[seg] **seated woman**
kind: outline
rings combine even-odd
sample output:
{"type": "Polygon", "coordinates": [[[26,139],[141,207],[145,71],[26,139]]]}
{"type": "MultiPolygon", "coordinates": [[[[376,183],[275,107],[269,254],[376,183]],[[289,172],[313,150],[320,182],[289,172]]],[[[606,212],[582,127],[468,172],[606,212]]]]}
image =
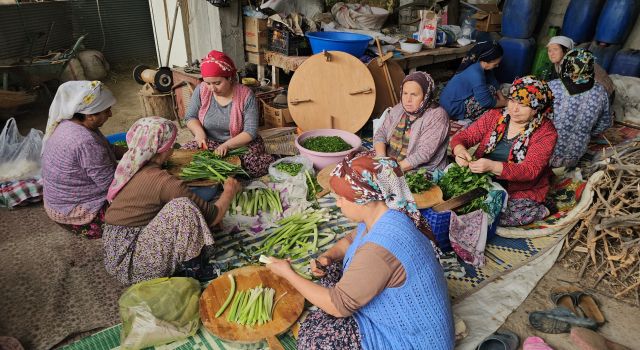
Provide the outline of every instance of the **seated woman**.
{"type": "Polygon", "coordinates": [[[73,233],[89,238],[101,238],[104,221],[104,214],[107,207],[106,195],[109,186],[113,179],[117,159],[127,150],[110,144],[99,129],[111,116],[111,107],[116,101],[113,95],[104,84],[98,81],[68,81],[59,87],[50,107],[48,120],[43,142],[42,167],[44,207],[47,214],[51,219],[73,233]]]}
{"type": "MultiPolygon", "coordinates": [[[[560,78],[561,68],[561,63],[567,52],[574,49],[574,43],[572,39],[564,36],[556,36],[551,38],[547,46],[548,57],[554,65],[554,70],[552,70],[548,76],[544,76],[543,78],[548,81],[560,78]]],[[[611,101],[615,92],[615,86],[605,70],[601,66],[594,62],[594,68],[595,80],[604,87],[611,101]]]]}
{"type": "Polygon", "coordinates": [[[425,72],[416,72],[407,76],[402,83],[401,92],[402,101],[393,108],[374,136],[374,147],[377,156],[388,156],[397,159],[403,171],[407,171],[419,167],[424,167],[429,170],[442,169],[446,166],[446,153],[448,142],[449,120],[445,110],[433,101],[434,82],[430,75],[425,72]]]}
{"type": "Polygon", "coordinates": [[[138,120],[127,133],[127,142],[129,149],[118,165],[106,199],[112,202],[105,215],[104,241],[106,270],[124,284],[129,284],[156,277],[171,276],[175,271],[178,264],[189,261],[199,256],[203,247],[212,245],[214,241],[209,228],[220,223],[236,193],[241,189],[236,179],[228,178],[224,184],[224,190],[217,202],[205,202],[188,189],[183,182],[162,169],[161,165],[166,162],[173,152],[173,146],[177,133],[177,127],[171,122],[161,117],[149,117],[138,120]]]}
{"type": "Polygon", "coordinates": [[[230,150],[244,146],[248,147],[248,153],[240,157],[244,168],[251,177],[259,177],[267,174],[269,165],[274,161],[273,157],[267,153],[262,139],[258,134],[258,107],[256,98],[251,89],[237,82],[236,75],[237,70],[231,58],[221,52],[213,50],[201,61],[201,73],[204,81],[195,88],[188,110],[185,115],[187,126],[194,135],[194,141],[185,144],[183,148],[188,149],[210,149],[223,156],[230,150]]]}
{"type": "Polygon", "coordinates": [[[488,111],[479,119],[453,137],[450,145],[457,163],[461,166],[468,166],[473,173],[490,173],[506,186],[509,198],[506,209],[501,215],[500,226],[516,226],[525,225],[548,216],[550,212],[543,204],[550,186],[550,168],[548,164],[556,144],[557,134],[550,118],[553,112],[553,95],[546,82],[537,80],[532,75],[514,80],[510,90],[508,105],[505,109],[488,111]],[[478,145],[473,158],[469,153],[467,148],[478,145]]]}
{"type": "Polygon", "coordinates": [[[332,173],[330,183],[342,212],[348,218],[359,223],[357,230],[341,240],[318,258],[320,265],[311,260],[312,274],[323,277],[319,285],[303,278],[291,269],[290,262],[273,258],[267,266],[271,271],[288,280],[306,299],[319,308],[307,317],[299,330],[298,349],[414,349],[449,350],[454,348],[454,332],[453,319],[446,281],[431,242],[425,233],[431,233],[416,208],[400,168],[394,159],[352,154],[340,163],[332,173]]]}
{"type": "Polygon", "coordinates": [[[498,42],[479,42],[467,53],[453,78],[447,84],[440,94],[440,104],[447,112],[450,117],[457,120],[466,118],[476,120],[486,111],[493,108],[500,108],[506,106],[507,101],[498,89],[499,85],[492,70],[498,66],[503,57],[503,50],[498,42]]]}
{"type": "Polygon", "coordinates": [[[613,120],[610,110],[609,101],[606,90],[594,79],[594,58],[590,51],[582,49],[576,49],[568,52],[561,63],[560,79],[553,80],[549,84],[554,96],[554,111],[553,122],[558,134],[558,138],[551,162],[552,167],[575,167],[581,157],[585,154],[592,135],[596,135],[603,132],[612,125],[613,120]]]}

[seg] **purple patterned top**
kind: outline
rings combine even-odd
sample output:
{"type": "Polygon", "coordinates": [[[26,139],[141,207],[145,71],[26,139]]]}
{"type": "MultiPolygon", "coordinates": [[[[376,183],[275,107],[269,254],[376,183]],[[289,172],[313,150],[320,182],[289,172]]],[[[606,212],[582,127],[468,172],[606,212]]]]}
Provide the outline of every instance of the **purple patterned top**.
{"type": "Polygon", "coordinates": [[[42,175],[44,182],[44,197],[45,207],[50,217],[58,222],[66,224],[84,224],[91,221],[95,215],[105,203],[107,191],[113,179],[116,166],[116,158],[112,148],[104,136],[100,131],[93,131],[70,120],[66,120],[61,122],[52,135],[46,142],[42,158],[42,175]]]}

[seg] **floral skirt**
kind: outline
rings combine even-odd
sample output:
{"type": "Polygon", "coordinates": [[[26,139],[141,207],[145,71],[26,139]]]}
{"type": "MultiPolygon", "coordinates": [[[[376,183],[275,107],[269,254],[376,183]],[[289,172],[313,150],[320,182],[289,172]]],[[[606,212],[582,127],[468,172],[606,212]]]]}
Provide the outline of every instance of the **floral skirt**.
{"type": "MultiPolygon", "coordinates": [[[[490,109],[482,106],[476,99],[473,95],[464,101],[465,111],[465,118],[468,118],[472,120],[476,120],[477,119],[490,109]]],[[[488,87],[492,95],[497,96],[497,92],[494,86],[489,85],[488,87]]]]}
{"type": "Polygon", "coordinates": [[[71,224],[66,224],[58,223],[58,225],[62,227],[68,231],[72,233],[89,239],[97,239],[102,237],[105,224],[104,220],[106,211],[108,208],[108,203],[105,203],[103,207],[96,213],[96,215],[92,221],[88,223],[79,225],[71,224]]]}
{"type": "MultiPolygon", "coordinates": [[[[257,136],[252,142],[247,145],[248,151],[246,154],[240,157],[243,169],[253,178],[258,178],[267,174],[269,166],[275,160],[273,156],[267,153],[264,142],[260,136],[257,136]]],[[[207,143],[208,149],[213,150],[223,143],[211,139],[207,139],[207,143]]],[[[182,146],[183,149],[196,150],[198,149],[197,141],[190,141],[182,146]]]]}
{"type": "Polygon", "coordinates": [[[506,209],[502,212],[500,220],[500,226],[509,227],[526,225],[536,221],[541,220],[550,215],[550,211],[544,204],[528,199],[509,199],[507,203],[506,209]]]}
{"type": "Polygon", "coordinates": [[[148,225],[139,227],[118,226],[106,224],[104,230],[105,265],[107,272],[114,276],[123,284],[131,284],[154,278],[171,276],[179,264],[198,257],[203,247],[214,244],[210,230],[199,208],[189,198],[184,197],[174,199],[165,205],[156,216],[148,225]]]}
{"type": "MultiPolygon", "coordinates": [[[[310,350],[356,350],[361,349],[361,338],[357,322],[353,316],[341,318],[334,317],[326,313],[320,309],[311,311],[300,327],[297,343],[297,348],[301,350],[309,349],[310,350]]],[[[320,280],[320,284],[328,288],[335,286],[342,276],[342,264],[337,262],[327,267],[327,274],[320,280]]]]}

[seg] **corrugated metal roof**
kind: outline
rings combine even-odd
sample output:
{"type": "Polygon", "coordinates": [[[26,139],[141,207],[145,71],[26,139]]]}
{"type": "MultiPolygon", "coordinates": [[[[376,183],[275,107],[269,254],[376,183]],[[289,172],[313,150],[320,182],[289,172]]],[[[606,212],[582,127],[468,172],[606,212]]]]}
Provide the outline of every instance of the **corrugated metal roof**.
{"type": "Polygon", "coordinates": [[[70,19],[70,7],[68,2],[49,2],[45,3],[28,3],[17,5],[0,5],[0,58],[30,57],[32,55],[42,55],[47,34],[53,24],[46,50],[52,50],[67,49],[73,45],[72,26],[70,19]],[[31,55],[29,51],[31,45],[33,45],[31,55]]]}

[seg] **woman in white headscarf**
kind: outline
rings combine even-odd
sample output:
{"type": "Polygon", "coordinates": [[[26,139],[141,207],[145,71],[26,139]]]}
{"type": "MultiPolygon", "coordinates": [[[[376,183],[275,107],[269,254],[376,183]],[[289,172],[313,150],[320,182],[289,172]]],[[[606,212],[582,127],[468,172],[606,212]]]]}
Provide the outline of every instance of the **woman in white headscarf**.
{"type": "Polygon", "coordinates": [[[69,81],[60,86],[50,107],[42,154],[42,172],[45,210],[51,219],[73,233],[89,238],[101,238],[107,204],[106,200],[107,190],[112,180],[116,166],[116,159],[124,153],[123,149],[110,145],[99,129],[111,116],[111,107],[116,101],[113,95],[104,84],[98,81],[69,81]]]}
{"type": "MultiPolygon", "coordinates": [[[[562,61],[566,54],[566,53],[575,48],[575,44],[571,38],[564,36],[556,36],[551,38],[547,46],[547,50],[550,61],[554,64],[555,70],[551,72],[551,76],[541,77],[548,81],[560,78],[561,66],[562,61]]],[[[615,91],[615,86],[605,70],[599,65],[594,63],[595,81],[604,87],[611,101],[613,99],[613,95],[615,91]]]]}

